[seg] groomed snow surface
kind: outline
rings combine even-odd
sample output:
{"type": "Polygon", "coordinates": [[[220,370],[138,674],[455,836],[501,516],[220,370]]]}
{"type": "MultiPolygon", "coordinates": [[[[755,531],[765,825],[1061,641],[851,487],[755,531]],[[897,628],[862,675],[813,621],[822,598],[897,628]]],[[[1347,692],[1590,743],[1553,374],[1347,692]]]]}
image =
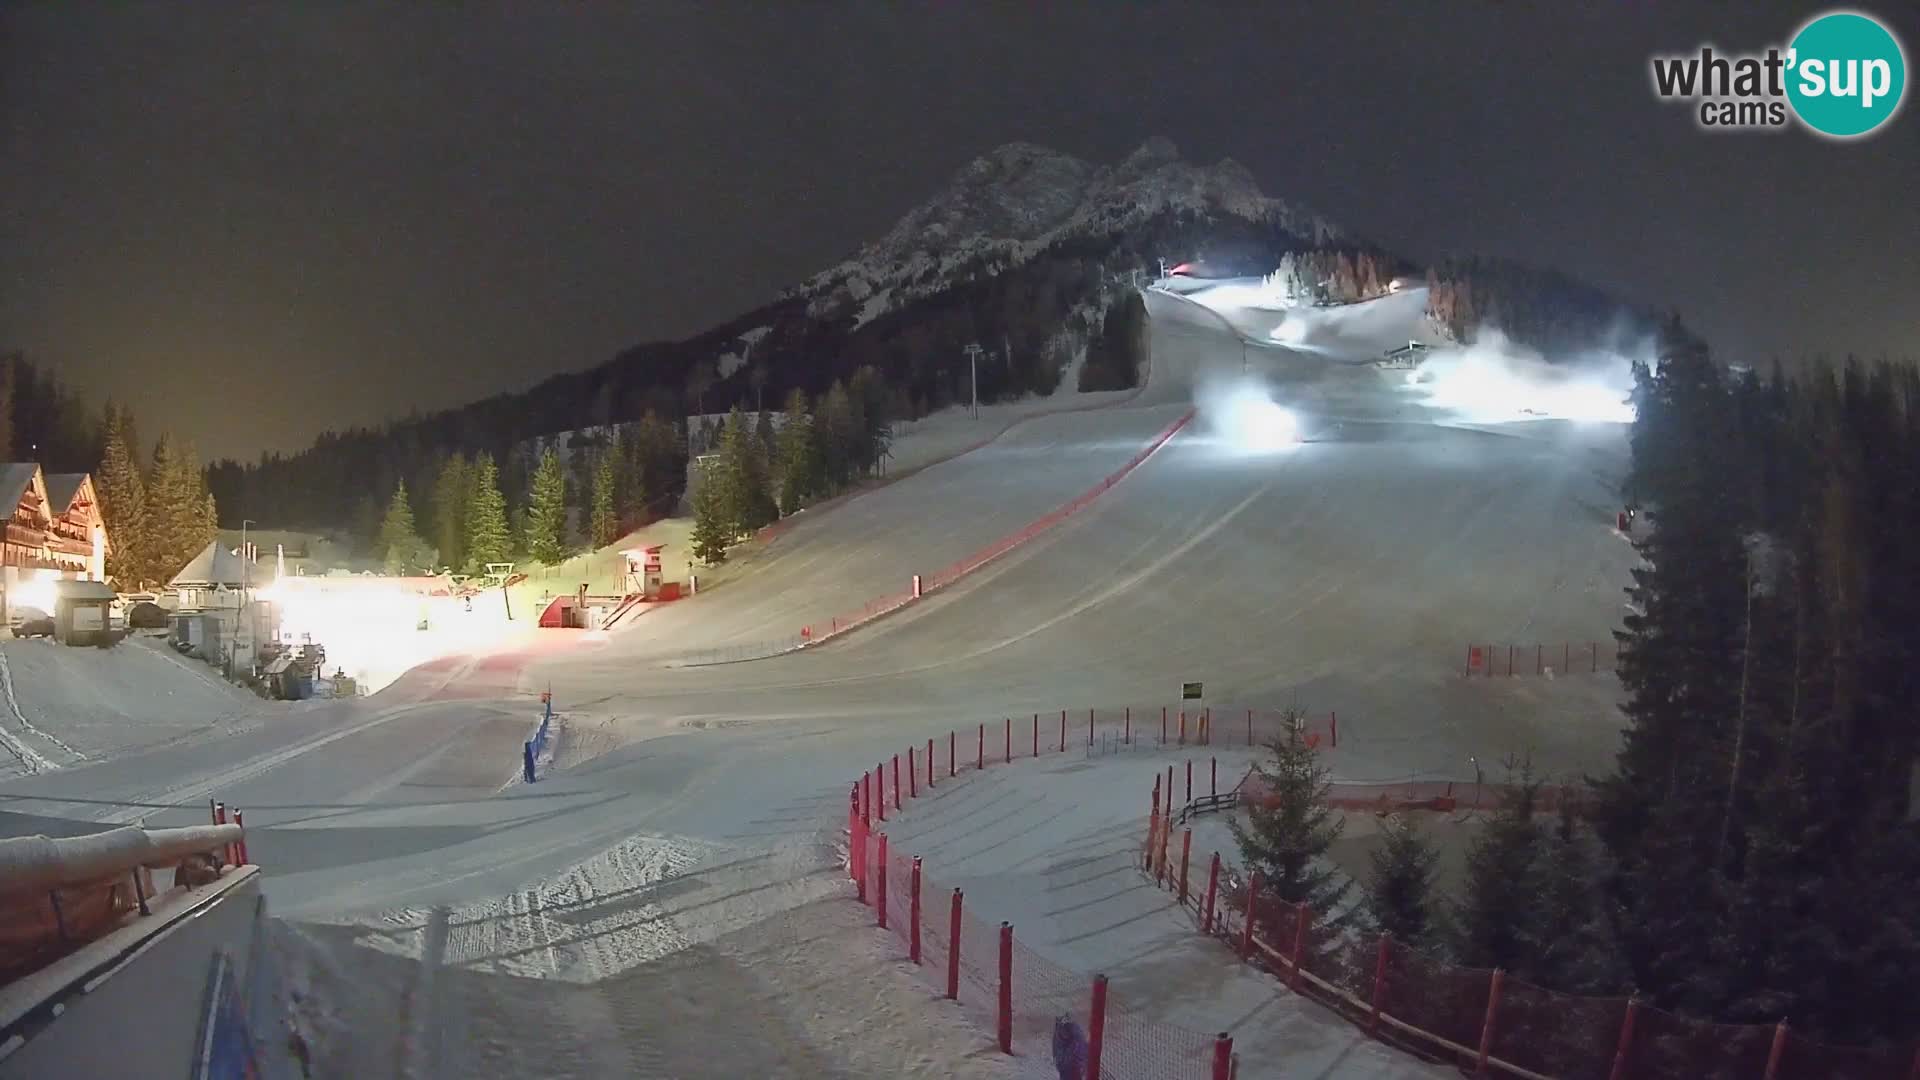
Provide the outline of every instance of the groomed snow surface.
{"type": "MultiPolygon", "coordinates": [[[[88,672],[64,670],[42,642],[5,646],[24,714],[76,757],[0,786],[16,832],[42,821],[197,823],[210,796],[246,809],[250,848],[282,927],[287,969],[306,981],[299,1014],[331,1076],[999,1076],[1045,1063],[997,1056],[986,1028],[913,974],[834,867],[850,780],[885,756],[1011,714],[1156,709],[1202,679],[1210,700],[1340,711],[1340,774],[1356,780],[1472,776],[1471,764],[1527,752],[1542,776],[1604,768],[1617,743],[1616,685],[1609,673],[1464,679],[1466,644],[1606,641],[1633,554],[1610,530],[1626,448],[1618,425],[1462,425],[1358,361],[1412,329],[1391,306],[1342,313],[1341,354],[1251,348],[1192,302],[1151,293],[1153,376],[1145,392],[1105,408],[1027,418],[985,446],[814,513],[742,556],[724,584],[601,633],[545,632],[514,648],[422,664],[376,696],[221,721],[234,695],[183,668],[115,692],[102,720],[64,703],[39,720],[27,701],[80,703],[88,672]],[[1302,420],[1304,444],[1252,449],[1201,417],[1088,507],[953,586],[839,641],[775,659],[692,668],[682,658],[776,636],[898,590],[1046,514],[1112,472],[1213,382],[1247,380],[1302,420]],[[532,785],[512,781],[547,686],[560,713],[553,771],[532,785]],[[161,685],[197,705],[159,709],[161,685]]],[[[922,825],[934,876],[968,886],[970,912],[1018,922],[1022,939],[1074,968],[1109,970],[1118,1003],[1201,1033],[1234,1028],[1247,1075],[1425,1075],[1423,1066],[1374,1046],[1209,948],[1128,868],[1155,762],[1123,760],[1017,764],[941,792],[968,827],[922,825]]],[[[175,663],[129,642],[109,662],[175,663]]],[[[22,742],[34,735],[3,711],[0,727],[22,742]]]]}

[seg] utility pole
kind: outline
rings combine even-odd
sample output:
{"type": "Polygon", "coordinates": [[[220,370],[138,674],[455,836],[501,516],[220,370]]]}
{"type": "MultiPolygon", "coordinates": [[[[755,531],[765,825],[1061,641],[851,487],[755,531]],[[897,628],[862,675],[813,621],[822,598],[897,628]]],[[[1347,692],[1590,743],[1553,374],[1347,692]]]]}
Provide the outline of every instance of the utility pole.
{"type": "Polygon", "coordinates": [[[976,342],[968,345],[964,350],[969,357],[970,363],[970,372],[971,394],[972,398],[971,411],[973,418],[978,419],[977,368],[977,364],[980,354],[985,350],[976,342]]]}

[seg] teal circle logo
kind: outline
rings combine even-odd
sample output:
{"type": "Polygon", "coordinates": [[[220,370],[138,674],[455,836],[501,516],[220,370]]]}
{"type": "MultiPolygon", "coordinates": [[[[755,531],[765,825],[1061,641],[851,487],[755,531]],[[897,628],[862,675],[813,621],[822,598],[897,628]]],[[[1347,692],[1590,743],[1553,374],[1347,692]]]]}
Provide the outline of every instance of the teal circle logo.
{"type": "Polygon", "coordinates": [[[1870,133],[1892,118],[1900,107],[1905,91],[1905,61],[1902,48],[1893,34],[1873,18],[1853,12],[1837,12],[1819,16],[1805,25],[1790,43],[1786,92],[1790,103],[1800,120],[1816,132],[1835,138],[1852,138],[1870,133]]]}

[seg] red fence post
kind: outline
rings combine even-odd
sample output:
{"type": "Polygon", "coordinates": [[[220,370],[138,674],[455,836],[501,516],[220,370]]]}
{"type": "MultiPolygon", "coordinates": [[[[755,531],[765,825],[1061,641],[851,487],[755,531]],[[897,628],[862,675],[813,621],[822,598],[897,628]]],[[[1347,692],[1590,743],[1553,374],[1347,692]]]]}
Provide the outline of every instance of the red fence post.
{"type": "Polygon", "coordinates": [[[1096,974],[1093,979],[1089,1019],[1088,1052],[1085,1075],[1092,1080],[1098,1080],[1101,1074],[1101,1063],[1104,1035],[1108,979],[1104,974],[1096,974]]]}
{"type": "Polygon", "coordinates": [[[918,779],[917,764],[915,758],[915,748],[910,746],[908,752],[908,765],[907,769],[909,790],[908,791],[909,797],[917,798],[918,779]]]}
{"type": "Polygon", "coordinates": [[[979,727],[979,740],[977,764],[977,769],[984,769],[984,723],[982,722],[979,727]]]}
{"type": "Polygon", "coordinates": [[[236,865],[244,866],[250,863],[244,835],[244,824],[243,813],[237,808],[234,812],[234,823],[242,830],[240,839],[235,842],[237,851],[236,865]]]}
{"type": "Polygon", "coordinates": [[[1201,741],[1206,744],[1211,745],[1211,710],[1209,705],[1203,708],[1200,721],[1201,729],[1201,741]]]}
{"type": "Polygon", "coordinates": [[[1489,997],[1478,1048],[1475,1076],[1484,1078],[1496,1024],[1497,1014],[1503,986],[1504,972],[1496,967],[1490,978],[1489,997]]]}
{"type": "Polygon", "coordinates": [[[1777,1080],[1780,1064],[1784,1054],[1788,1033],[1787,1021],[1783,1018],[1776,1026],[1765,1069],[1763,1080],[1777,1080]]]}
{"type": "Polygon", "coordinates": [[[1232,1039],[1227,1032],[1219,1032],[1215,1040],[1211,1074],[1211,1080],[1232,1080],[1232,1039]]]}
{"type": "Polygon", "coordinates": [[[911,874],[910,915],[910,959],[917,966],[921,961],[921,903],[922,859],[916,855],[912,859],[911,874]]]}
{"type": "Polygon", "coordinates": [[[933,739],[929,737],[926,754],[926,784],[931,790],[935,785],[935,747],[933,739]]]}
{"type": "Polygon", "coordinates": [[[1178,744],[1184,746],[1187,741],[1187,715],[1183,707],[1178,714],[1178,744]]]}
{"type": "Polygon", "coordinates": [[[1032,733],[1032,753],[1034,757],[1038,757],[1038,713],[1033,714],[1032,733]]]}
{"type": "Polygon", "coordinates": [[[1303,957],[1308,927],[1313,913],[1305,901],[1295,904],[1295,935],[1292,947],[1292,987],[1298,994],[1303,984],[1303,957]]]}
{"type": "Polygon", "coordinates": [[[1514,670],[1514,660],[1515,646],[1510,643],[1508,653],[1507,675],[1512,678],[1514,670]]]}
{"type": "Polygon", "coordinates": [[[1330,740],[1331,746],[1337,748],[1338,742],[1337,711],[1330,711],[1330,740]]]}
{"type": "Polygon", "coordinates": [[[1012,955],[1013,933],[1011,923],[1002,921],[999,930],[999,974],[997,1024],[998,1043],[1001,1052],[1011,1054],[1012,968],[1012,955]]]}
{"type": "MultiPolygon", "coordinates": [[[[1625,1080],[1632,1043],[1635,1019],[1639,1007],[1637,997],[1630,997],[1626,1005],[1609,1080],[1625,1080]]],[[[1920,1057],[1916,1057],[1918,1075],[1920,1075],[1920,1057]]]]}
{"type": "Polygon", "coordinates": [[[901,810],[903,806],[900,759],[897,753],[892,757],[894,790],[894,805],[896,810],[901,810]]]}
{"type": "Polygon", "coordinates": [[[961,949],[961,930],[963,899],[962,889],[954,888],[951,893],[947,981],[946,997],[951,1000],[957,1000],[959,980],[961,949]]]}
{"type": "Polygon", "coordinates": [[[1202,919],[1203,935],[1211,935],[1217,894],[1220,860],[1219,852],[1215,852],[1211,857],[1207,888],[1204,902],[1202,919]]]}
{"type": "Polygon", "coordinates": [[[876,765],[874,773],[874,784],[877,797],[876,804],[878,818],[883,824],[886,820],[886,802],[884,762],[876,765]]]}
{"type": "Polygon", "coordinates": [[[879,873],[876,882],[876,904],[879,928],[887,928],[888,839],[884,832],[877,835],[877,864],[879,873]]]}
{"type": "Polygon", "coordinates": [[[1590,645],[1591,671],[1597,673],[1597,642],[1591,642],[1590,645]]]}
{"type": "Polygon", "coordinates": [[[851,836],[860,819],[860,808],[859,785],[856,781],[852,786],[849,809],[848,832],[851,836]]]}
{"type": "Polygon", "coordinates": [[[1243,960],[1251,955],[1258,898],[1262,877],[1260,871],[1255,871],[1250,878],[1246,902],[1245,917],[1240,952],[1243,960]]]}
{"type": "Polygon", "coordinates": [[[956,732],[950,730],[949,751],[949,775],[954,778],[957,774],[956,742],[957,744],[956,732]]]}
{"type": "Polygon", "coordinates": [[[1067,733],[1068,711],[1062,708],[1061,712],[1060,735],[1060,752],[1064,753],[1066,748],[1066,737],[1067,733]]]}
{"type": "Polygon", "coordinates": [[[1381,1012],[1381,1004],[1384,992],[1392,936],[1383,933],[1378,941],[1376,967],[1370,1005],[1369,1034],[1377,1033],[1381,1012]]]}
{"type": "Polygon", "coordinates": [[[1192,761],[1189,757],[1185,764],[1185,804],[1192,804],[1192,761]]]}
{"type": "Polygon", "coordinates": [[[1160,842],[1160,848],[1158,858],[1162,878],[1170,872],[1168,865],[1168,852],[1173,815],[1170,806],[1163,814],[1159,838],[1160,842]]]}
{"type": "Polygon", "coordinates": [[[857,898],[864,905],[868,900],[867,848],[869,832],[864,823],[859,823],[850,839],[849,860],[851,872],[856,886],[857,898]]]}
{"type": "Polygon", "coordinates": [[[1010,717],[1005,718],[1004,747],[1004,762],[1010,764],[1011,760],[1011,722],[1010,717]]]}
{"type": "Polygon", "coordinates": [[[1088,747],[1094,746],[1095,740],[1095,710],[1089,707],[1088,738],[1088,747]]]}
{"type": "Polygon", "coordinates": [[[1218,792],[1217,787],[1217,756],[1210,758],[1210,785],[1209,792],[1210,796],[1217,796],[1218,792]]]}
{"type": "Polygon", "coordinates": [[[1125,707],[1124,722],[1124,731],[1123,742],[1129,746],[1131,742],[1131,711],[1130,706],[1125,707]]]}
{"type": "Polygon", "coordinates": [[[1164,745],[1168,737],[1168,708],[1163,705],[1162,712],[1162,728],[1161,743],[1164,745]]]}
{"type": "Polygon", "coordinates": [[[1181,853],[1180,876],[1178,891],[1179,903],[1184,906],[1188,897],[1188,876],[1191,840],[1191,828],[1185,828],[1183,832],[1183,839],[1181,853]]]}

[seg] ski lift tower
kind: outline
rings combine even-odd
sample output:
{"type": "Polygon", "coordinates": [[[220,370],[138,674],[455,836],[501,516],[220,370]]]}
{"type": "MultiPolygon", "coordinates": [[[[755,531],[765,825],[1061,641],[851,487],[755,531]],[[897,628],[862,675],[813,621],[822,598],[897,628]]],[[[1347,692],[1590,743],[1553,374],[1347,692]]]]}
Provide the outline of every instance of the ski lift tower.
{"type": "Polygon", "coordinates": [[[512,622],[511,601],[506,587],[516,564],[512,562],[485,563],[485,588],[498,587],[502,594],[507,620],[512,622]]]}

